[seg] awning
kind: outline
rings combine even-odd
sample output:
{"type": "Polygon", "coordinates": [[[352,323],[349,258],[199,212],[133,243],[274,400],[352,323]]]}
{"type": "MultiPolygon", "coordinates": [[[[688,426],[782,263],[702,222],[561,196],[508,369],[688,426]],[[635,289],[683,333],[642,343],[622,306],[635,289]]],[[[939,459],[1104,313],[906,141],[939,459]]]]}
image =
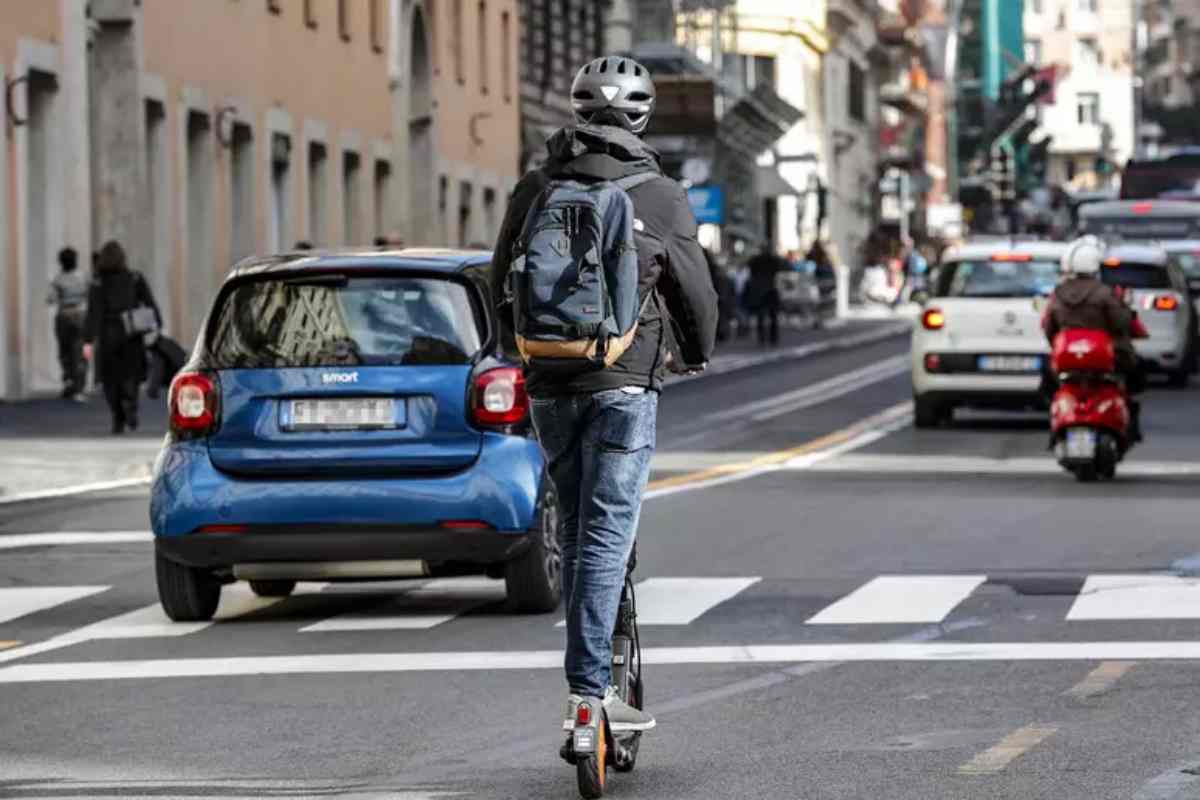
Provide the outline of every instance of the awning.
{"type": "Polygon", "coordinates": [[[806,192],[797,188],[781,176],[776,166],[758,166],[757,171],[757,188],[759,196],[764,197],[801,196],[806,192]]]}
{"type": "Polygon", "coordinates": [[[761,85],[737,102],[722,118],[718,126],[717,137],[724,145],[741,153],[748,158],[754,159],[773,145],[804,117],[803,112],[791,105],[767,85],[761,85]]]}

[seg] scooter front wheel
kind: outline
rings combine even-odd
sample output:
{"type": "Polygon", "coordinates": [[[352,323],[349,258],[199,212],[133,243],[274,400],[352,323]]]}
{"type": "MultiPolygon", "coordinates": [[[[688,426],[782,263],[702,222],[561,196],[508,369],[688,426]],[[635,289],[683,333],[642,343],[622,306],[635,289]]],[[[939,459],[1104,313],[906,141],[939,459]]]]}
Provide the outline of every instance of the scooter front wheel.
{"type": "Polygon", "coordinates": [[[602,719],[599,724],[596,737],[596,745],[594,753],[584,755],[580,754],[576,755],[577,782],[580,794],[583,798],[590,800],[601,798],[604,794],[606,783],[608,754],[607,731],[606,722],[602,719]]]}

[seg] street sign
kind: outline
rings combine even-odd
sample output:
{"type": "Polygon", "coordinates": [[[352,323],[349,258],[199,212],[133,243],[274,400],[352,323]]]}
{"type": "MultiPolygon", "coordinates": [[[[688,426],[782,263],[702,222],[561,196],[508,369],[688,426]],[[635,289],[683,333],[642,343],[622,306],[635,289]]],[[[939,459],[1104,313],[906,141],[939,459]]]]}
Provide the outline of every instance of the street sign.
{"type": "Polygon", "coordinates": [[[724,197],[723,186],[704,186],[696,187],[687,190],[688,199],[695,217],[698,224],[708,224],[723,225],[725,220],[724,207],[724,197]]]}

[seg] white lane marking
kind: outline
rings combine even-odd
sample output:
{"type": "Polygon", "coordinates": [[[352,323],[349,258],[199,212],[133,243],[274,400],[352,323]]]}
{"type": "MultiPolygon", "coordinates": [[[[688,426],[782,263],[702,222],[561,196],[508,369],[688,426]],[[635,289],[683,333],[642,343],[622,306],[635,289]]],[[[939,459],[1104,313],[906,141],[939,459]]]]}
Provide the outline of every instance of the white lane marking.
{"type": "Polygon", "coordinates": [[[987,579],[986,575],[928,575],[924,576],[879,576],[824,609],[808,620],[806,624],[876,624],[899,623],[939,623],[960,603],[987,579]]]}
{"type": "Polygon", "coordinates": [[[64,587],[22,587],[0,588],[0,623],[4,623],[35,612],[56,606],[105,591],[111,587],[105,586],[68,586],[64,587]]]}
{"type": "Polygon", "coordinates": [[[175,637],[196,633],[209,627],[217,622],[230,620],[265,608],[279,602],[280,598],[258,598],[245,584],[234,584],[225,588],[213,620],[206,622],[181,623],[170,621],[157,603],[117,615],[67,632],[43,641],[0,652],[0,664],[90,641],[116,639],[175,637]]]}
{"type": "Polygon", "coordinates": [[[301,628],[300,632],[325,632],[383,630],[425,630],[450,621],[463,614],[486,603],[504,600],[506,593],[503,581],[477,577],[432,579],[417,588],[396,592],[403,597],[429,603],[453,606],[452,613],[440,614],[433,611],[396,614],[357,612],[338,615],[301,628]]]}
{"type": "Polygon", "coordinates": [[[1189,578],[1167,575],[1119,575],[1089,575],[1066,617],[1068,621],[1099,620],[1200,619],[1200,578],[1189,578]]]}
{"type": "Polygon", "coordinates": [[[152,482],[149,476],[79,484],[71,486],[10,495],[0,495],[0,505],[48,499],[52,499],[81,494],[134,487],[147,486],[152,482]]]}
{"type": "Polygon", "coordinates": [[[154,537],[150,531],[86,531],[84,532],[48,532],[4,535],[0,535],[0,550],[28,547],[88,544],[103,544],[143,542],[152,542],[154,537]]]}
{"type": "Polygon", "coordinates": [[[1100,664],[1075,685],[1066,691],[1064,695],[1081,699],[1093,697],[1107,692],[1115,683],[1135,666],[1137,662],[1123,661],[1105,661],[1100,664]]]}
{"type": "Polygon", "coordinates": [[[1200,755],[1197,755],[1146,782],[1133,796],[1133,800],[1188,800],[1198,797],[1196,784],[1200,782],[1200,775],[1195,771],[1197,763],[1200,762],[1200,755]]]}
{"type": "Polygon", "coordinates": [[[694,491],[746,480],[764,474],[781,470],[805,470],[823,461],[867,446],[912,424],[912,403],[907,401],[898,404],[866,419],[854,426],[864,428],[864,432],[848,440],[835,445],[798,456],[782,463],[771,463],[758,467],[752,467],[711,478],[646,490],[644,501],[681,493],[694,491]]]}
{"type": "Polygon", "coordinates": [[[958,773],[964,775],[986,775],[998,773],[1015,760],[1057,732],[1057,726],[1049,725],[1027,725],[1011,733],[995,745],[959,767],[958,773]]]}
{"type": "MultiPolygon", "coordinates": [[[[825,461],[819,466],[813,467],[814,471],[879,474],[930,474],[1005,475],[1066,475],[1050,455],[1039,458],[999,458],[941,455],[871,455],[851,455],[825,461]]],[[[1125,478],[1142,477],[1184,477],[1200,475],[1200,462],[1141,462],[1134,460],[1121,463],[1118,473],[1125,478]]]]}
{"type": "MultiPolygon", "coordinates": [[[[690,624],[711,609],[739,594],[760,581],[759,577],[708,578],[696,577],[659,577],[641,581],[636,586],[638,624],[643,625],[677,626],[690,624]]],[[[565,627],[565,621],[559,621],[555,627],[565,627]]]]}
{"type": "Polygon", "coordinates": [[[731,599],[760,581],[758,577],[707,578],[662,577],[646,579],[638,584],[636,590],[638,621],[640,625],[686,625],[693,622],[712,608],[731,599]]]}
{"type": "MultiPolygon", "coordinates": [[[[293,674],[562,669],[562,650],[514,651],[396,653],[353,653],[252,657],[227,657],[16,664],[0,669],[0,684],[39,682],[293,674]]],[[[849,662],[962,662],[993,661],[1200,660],[1200,641],[1039,642],[982,643],[972,642],[907,642],[647,648],[642,651],[643,662],[653,666],[849,662]]]]}

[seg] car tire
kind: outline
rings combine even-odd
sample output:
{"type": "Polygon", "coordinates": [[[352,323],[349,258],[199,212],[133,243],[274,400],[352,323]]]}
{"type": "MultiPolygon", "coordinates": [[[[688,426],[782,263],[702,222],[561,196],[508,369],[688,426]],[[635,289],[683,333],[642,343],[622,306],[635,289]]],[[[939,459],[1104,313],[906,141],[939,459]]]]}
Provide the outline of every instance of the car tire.
{"type": "Polygon", "coordinates": [[[282,598],[291,595],[296,586],[296,581],[292,580],[279,579],[275,580],[249,580],[250,587],[254,594],[260,597],[273,598],[282,598]]]}
{"type": "Polygon", "coordinates": [[[914,426],[919,429],[931,429],[936,427],[949,416],[949,412],[941,403],[934,399],[917,395],[914,399],[914,426]]]}
{"type": "Polygon", "coordinates": [[[505,565],[506,594],[511,608],[518,613],[529,614],[551,613],[558,608],[561,598],[562,546],[562,528],[556,492],[547,477],[542,480],[545,487],[534,527],[530,532],[530,546],[519,556],[505,565]]]}
{"type": "Polygon", "coordinates": [[[1190,382],[1191,374],[1190,366],[1186,366],[1181,369],[1168,373],[1168,383],[1170,387],[1180,389],[1187,388],[1190,382]]]}
{"type": "Polygon", "coordinates": [[[175,622],[194,622],[210,620],[218,607],[221,591],[221,583],[211,572],[177,563],[156,552],[155,561],[156,581],[160,604],[168,617],[175,622]]]}

